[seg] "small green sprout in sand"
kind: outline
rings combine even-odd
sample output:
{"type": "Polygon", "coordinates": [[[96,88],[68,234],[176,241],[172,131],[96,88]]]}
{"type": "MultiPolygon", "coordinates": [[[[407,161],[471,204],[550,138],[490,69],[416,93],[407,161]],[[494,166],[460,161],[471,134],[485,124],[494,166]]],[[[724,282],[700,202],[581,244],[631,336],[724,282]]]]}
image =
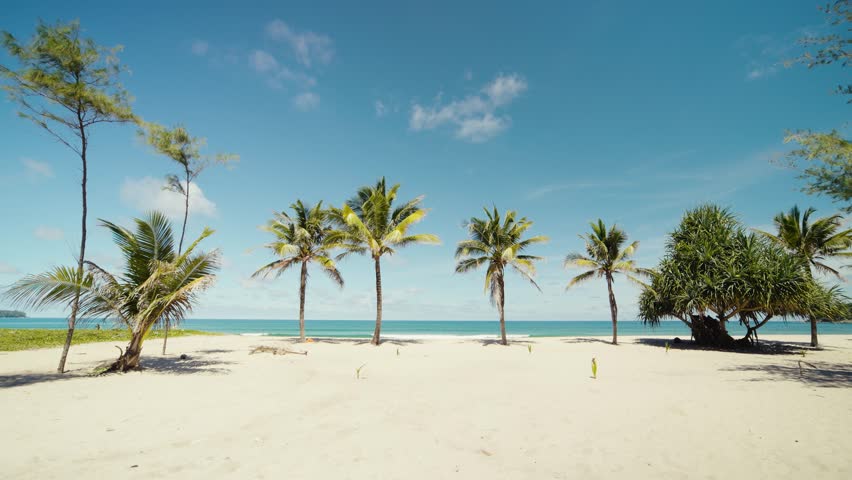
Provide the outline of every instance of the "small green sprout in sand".
{"type": "Polygon", "coordinates": [[[398,347],[396,350],[396,355],[398,356],[400,355],[400,351],[398,347]]]}
{"type": "Polygon", "coordinates": [[[665,349],[666,353],[668,353],[670,349],[670,344],[671,343],[667,342],[665,344],[665,349]]]}
{"type": "Polygon", "coordinates": [[[595,380],[596,379],[597,371],[597,363],[595,358],[593,357],[591,362],[592,376],[595,380]]]}
{"type": "Polygon", "coordinates": [[[531,355],[532,351],[532,345],[530,344],[528,344],[528,351],[531,355]]]}
{"type": "Polygon", "coordinates": [[[805,357],[807,353],[807,351],[803,349],[802,351],[801,349],[800,355],[803,357],[805,357]]]}
{"type": "Polygon", "coordinates": [[[360,380],[361,378],[361,372],[364,367],[366,364],[367,363],[361,365],[361,366],[356,369],[355,373],[356,379],[360,380]]]}

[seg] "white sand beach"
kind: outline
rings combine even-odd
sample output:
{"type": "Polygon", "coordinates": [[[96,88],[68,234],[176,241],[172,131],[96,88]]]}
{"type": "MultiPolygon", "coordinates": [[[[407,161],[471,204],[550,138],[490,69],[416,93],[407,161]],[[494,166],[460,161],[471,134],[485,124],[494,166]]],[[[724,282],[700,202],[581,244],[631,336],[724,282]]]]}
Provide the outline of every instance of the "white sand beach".
{"type": "MultiPolygon", "coordinates": [[[[583,478],[765,478],[852,479],[852,336],[822,336],[826,350],[801,355],[770,355],[662,348],[663,338],[653,344],[626,336],[617,348],[593,338],[539,338],[506,347],[463,339],[387,342],[377,348],[361,342],[343,341],[297,345],[286,339],[265,337],[209,336],[171,339],[169,356],[159,356],[160,341],[146,343],[143,372],[81,378],[93,365],[116,356],[116,342],[72,347],[68,375],[53,375],[59,349],[0,353],[0,407],[3,413],[3,434],[0,438],[0,477],[12,479],[85,478],[278,478],[298,479],[583,478]],[[309,355],[248,354],[251,346],[274,345],[307,350],[309,355]],[[591,357],[598,358],[598,379],[590,378],[591,357]],[[814,365],[806,366],[800,376],[799,359],[814,365]],[[359,381],[354,370],[364,364],[359,381]]],[[[808,338],[786,336],[769,338],[804,347],[808,338]]]]}

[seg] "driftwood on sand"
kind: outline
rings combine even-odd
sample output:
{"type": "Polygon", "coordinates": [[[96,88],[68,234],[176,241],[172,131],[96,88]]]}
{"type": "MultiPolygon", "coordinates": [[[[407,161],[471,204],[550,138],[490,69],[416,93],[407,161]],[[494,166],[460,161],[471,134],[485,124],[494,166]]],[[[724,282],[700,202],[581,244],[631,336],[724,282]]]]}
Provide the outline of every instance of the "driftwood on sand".
{"type": "Polygon", "coordinates": [[[263,346],[256,346],[248,353],[251,355],[258,353],[271,353],[274,355],[297,354],[298,355],[306,355],[309,353],[306,351],[301,351],[289,350],[285,348],[281,347],[263,346]]]}

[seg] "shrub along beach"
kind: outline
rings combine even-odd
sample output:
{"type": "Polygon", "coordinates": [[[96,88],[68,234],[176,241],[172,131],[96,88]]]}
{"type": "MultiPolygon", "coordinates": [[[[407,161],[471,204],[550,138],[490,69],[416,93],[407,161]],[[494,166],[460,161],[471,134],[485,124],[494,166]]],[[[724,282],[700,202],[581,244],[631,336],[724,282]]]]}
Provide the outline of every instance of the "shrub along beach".
{"type": "MultiPolygon", "coordinates": [[[[207,144],[181,123],[168,128],[141,117],[119,79],[128,69],[119,61],[120,47],[101,47],[75,22],[39,23],[29,40],[3,32],[6,59],[0,63],[0,79],[19,115],[62,146],[80,169],[80,242],[66,264],[18,274],[0,293],[0,308],[66,313],[66,329],[0,328],[0,394],[7,419],[0,457],[3,478],[77,478],[85,475],[210,478],[554,478],[850,478],[852,471],[849,405],[852,400],[852,334],[821,335],[821,326],[852,318],[844,277],[852,252],[852,148],[843,133],[793,132],[790,162],[807,162],[802,174],[805,192],[831,197],[839,212],[818,212],[780,199],[762,228],[750,228],[734,208],[707,200],[684,205],[678,224],[669,232],[630,231],[604,217],[577,228],[583,250],[564,249],[561,260],[568,271],[558,285],[538,281],[537,269],[548,257],[543,248],[568,241],[542,230],[532,214],[485,203],[481,211],[462,212],[464,235],[446,259],[447,273],[481,285],[494,310],[493,335],[412,335],[383,333],[384,288],[402,280],[381,270],[395,257],[410,258],[442,240],[430,228],[426,197],[384,177],[355,179],[342,203],[286,198],[263,228],[269,260],[254,265],[252,279],[269,279],[267,286],[299,300],[279,317],[298,319],[298,334],[289,337],[222,334],[180,328],[209,297],[209,289],[227,266],[212,228],[193,228],[198,177],[210,166],[233,167],[238,154],[204,153],[207,144]],[[91,231],[89,179],[107,159],[98,158],[104,123],[132,131],[154,153],[172,161],[177,173],[167,174],[164,189],[181,197],[180,216],[159,210],[155,202],[139,218],[99,218],[91,231]],[[598,291],[591,301],[606,307],[612,335],[537,337],[507,333],[507,320],[536,313],[514,310],[512,276],[539,292],[558,289],[570,297],[584,283],[598,291]],[[372,321],[370,338],[344,338],[312,331],[312,309],[352,285],[346,278],[357,270],[353,255],[369,259],[372,321]],[[641,335],[619,334],[619,304],[638,303],[638,318],[646,328],[641,335]],[[765,335],[769,322],[807,322],[809,335],[765,335]],[[664,235],[658,264],[642,264],[643,239],[664,235]],[[92,235],[111,239],[116,259],[86,253],[92,235]],[[653,329],[665,321],[680,322],[686,336],[661,336],[653,329]],[[336,289],[312,288],[311,273],[327,275],[336,289]]],[[[815,50],[796,61],[814,66],[847,61],[849,2],[841,0],[825,8],[840,34],[809,40],[815,50]]],[[[271,31],[285,40],[297,34],[280,25],[271,31]]],[[[494,108],[502,105],[500,92],[488,92],[494,108]]],[[[597,218],[594,201],[580,207],[597,218]]],[[[58,214],[70,215],[70,202],[58,214]]],[[[12,318],[24,313],[4,310],[12,318]]]]}

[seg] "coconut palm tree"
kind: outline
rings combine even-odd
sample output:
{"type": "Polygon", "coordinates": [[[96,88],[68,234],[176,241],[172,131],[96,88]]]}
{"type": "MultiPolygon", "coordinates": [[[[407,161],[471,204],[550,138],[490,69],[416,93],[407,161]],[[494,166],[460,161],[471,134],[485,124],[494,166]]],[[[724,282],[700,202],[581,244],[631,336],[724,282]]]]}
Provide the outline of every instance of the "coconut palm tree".
{"type": "MultiPolygon", "coordinates": [[[[808,266],[807,273],[812,276],[812,271],[833,275],[838,278],[842,278],[839,272],[824,262],[833,257],[852,257],[852,252],[848,251],[852,245],[852,229],[842,229],[843,216],[835,215],[817,219],[811,223],[811,215],[817,211],[813,208],[808,208],[803,214],[796,205],[787,213],[782,212],[775,216],[774,223],[777,230],[777,234],[761,231],[757,231],[799,258],[808,266]]],[[[817,317],[812,315],[809,319],[811,327],[811,346],[818,347],[817,317]]]]}
{"type": "Polygon", "coordinates": [[[305,342],[305,326],[304,321],[305,299],[308,274],[308,264],[314,262],[319,264],[322,269],[334,282],[343,287],[344,281],[329,253],[335,246],[330,235],[333,229],[329,222],[329,211],[322,209],[322,201],[312,208],[298,200],[289,207],[295,212],[292,217],[285,212],[276,213],[274,218],[264,229],[274,235],[275,239],[264,246],[280,258],[257,270],[251,277],[265,277],[274,273],[276,278],[289,268],[297,265],[301,266],[300,282],[299,329],[300,341],[305,342]]]}
{"type": "Polygon", "coordinates": [[[172,228],[164,214],[155,212],[142,219],[135,219],[135,232],[101,219],[101,225],[110,231],[124,258],[125,265],[121,272],[114,275],[90,261],[86,262],[86,271],[81,275],[73,267],[58,267],[46,273],[28,276],[18,281],[5,294],[14,303],[36,309],[55,305],[65,306],[74,301],[75,295],[79,290],[79,309],[83,318],[112,318],[130,330],[131,339],[127,347],[107,371],[125,371],[138,368],[144,339],[153,325],[179,324],[197,303],[198,295],[212,283],[218,264],[218,252],[193,253],[200,242],[214,232],[208,228],[180,255],[175,254],[172,228]]]}
{"type": "Polygon", "coordinates": [[[436,244],[440,242],[439,238],[432,234],[408,234],[409,229],[425,217],[428,211],[420,207],[423,197],[417,197],[394,208],[394,204],[400,184],[387,188],[384,176],[373,186],[364,186],[341,208],[332,208],[332,217],[340,228],[331,235],[333,242],[345,251],[337,257],[342,258],[351,253],[369,254],[374,261],[376,281],[376,321],[374,333],[371,341],[372,345],[379,345],[380,341],[382,314],[382,297],[381,256],[392,255],[400,248],[417,243],[436,244]]]}
{"type": "Polygon", "coordinates": [[[485,219],[473,217],[466,223],[471,239],[460,241],[455,254],[457,260],[456,273],[464,273],[487,265],[485,281],[485,290],[490,293],[491,302],[497,307],[500,321],[501,343],[507,345],[505,322],[505,268],[510,267],[533,285],[540,290],[533,278],[535,271],[534,262],[541,260],[541,257],[523,254],[527,247],[548,241],[546,236],[538,236],[522,239],[525,232],[532,226],[533,222],[523,217],[517,220],[515,211],[507,211],[502,219],[495,206],[492,211],[484,207],[485,219]]]}
{"type": "Polygon", "coordinates": [[[629,259],[638,247],[639,242],[635,241],[624,247],[629,238],[624,231],[613,225],[608,229],[602,220],[598,218],[598,222],[590,222],[592,232],[579,237],[585,241],[586,254],[578,253],[568,253],[564,263],[566,268],[575,267],[591,269],[574,277],[565,288],[570,288],[578,284],[596,277],[605,277],[607,284],[613,332],[612,344],[617,346],[617,305],[613,290],[614,274],[620,273],[638,284],[645,285],[633,275],[640,274],[648,274],[647,270],[637,267],[634,260],[629,259]]]}

